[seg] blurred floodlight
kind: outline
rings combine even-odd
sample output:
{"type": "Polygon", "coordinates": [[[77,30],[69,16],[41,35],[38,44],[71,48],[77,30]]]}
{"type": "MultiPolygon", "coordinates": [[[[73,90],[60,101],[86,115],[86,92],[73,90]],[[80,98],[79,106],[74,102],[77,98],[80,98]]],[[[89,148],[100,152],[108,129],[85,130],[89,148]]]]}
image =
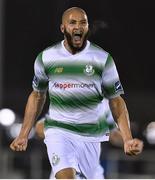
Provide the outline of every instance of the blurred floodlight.
{"type": "Polygon", "coordinates": [[[10,109],[6,108],[5,109],[1,109],[0,112],[0,123],[4,126],[9,126],[13,124],[16,118],[16,117],[15,113],[10,109]]]}
{"type": "Polygon", "coordinates": [[[155,122],[151,122],[147,125],[146,129],[146,133],[145,136],[146,134],[146,138],[148,142],[148,143],[153,144],[155,144],[155,122]]]}
{"type": "Polygon", "coordinates": [[[14,138],[18,136],[21,128],[21,125],[23,124],[19,123],[14,123],[10,128],[10,134],[12,138],[14,138]]]}
{"type": "MultiPolygon", "coordinates": [[[[11,138],[16,138],[19,134],[20,130],[22,126],[22,123],[15,123],[10,127],[9,131],[9,135],[10,133],[11,138]]],[[[35,129],[32,129],[29,135],[29,139],[33,138],[35,133],[34,130],[35,129]]]]}

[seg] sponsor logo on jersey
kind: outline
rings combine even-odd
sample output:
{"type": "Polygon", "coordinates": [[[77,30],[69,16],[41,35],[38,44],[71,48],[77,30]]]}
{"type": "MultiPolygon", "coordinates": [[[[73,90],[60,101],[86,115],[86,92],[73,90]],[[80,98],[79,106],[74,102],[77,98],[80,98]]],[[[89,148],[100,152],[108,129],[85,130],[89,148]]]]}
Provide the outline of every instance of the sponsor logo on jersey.
{"type": "Polygon", "coordinates": [[[60,158],[57,154],[53,153],[52,156],[52,165],[54,165],[54,166],[58,164],[60,160],[60,158]]]}
{"type": "Polygon", "coordinates": [[[56,69],[55,67],[54,73],[62,73],[63,71],[63,67],[57,67],[56,69]]]}
{"type": "Polygon", "coordinates": [[[88,89],[93,88],[95,87],[95,84],[93,83],[88,84],[84,83],[68,83],[70,82],[63,83],[59,83],[55,82],[53,86],[56,88],[64,89],[65,91],[65,89],[78,88],[90,88],[88,89]]]}
{"type": "Polygon", "coordinates": [[[123,90],[122,87],[121,83],[119,82],[121,81],[117,81],[115,84],[115,91],[117,92],[123,90]]]}
{"type": "Polygon", "coordinates": [[[94,70],[92,65],[88,64],[85,66],[84,73],[89,76],[90,76],[94,74],[95,70],[94,70]]]}

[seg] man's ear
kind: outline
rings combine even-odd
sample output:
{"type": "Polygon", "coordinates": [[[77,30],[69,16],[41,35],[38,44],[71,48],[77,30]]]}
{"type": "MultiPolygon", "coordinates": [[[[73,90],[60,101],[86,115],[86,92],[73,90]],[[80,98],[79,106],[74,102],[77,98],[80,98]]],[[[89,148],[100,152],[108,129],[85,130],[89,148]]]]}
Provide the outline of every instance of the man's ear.
{"type": "Polygon", "coordinates": [[[64,25],[62,24],[61,23],[60,28],[61,32],[64,33],[64,25]]]}

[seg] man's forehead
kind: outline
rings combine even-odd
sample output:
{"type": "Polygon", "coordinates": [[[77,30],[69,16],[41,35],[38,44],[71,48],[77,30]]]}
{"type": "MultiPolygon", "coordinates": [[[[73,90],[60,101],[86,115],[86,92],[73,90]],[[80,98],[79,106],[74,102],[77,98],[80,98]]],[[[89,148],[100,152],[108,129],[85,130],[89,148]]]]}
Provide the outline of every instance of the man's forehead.
{"type": "Polygon", "coordinates": [[[77,20],[87,20],[87,16],[85,12],[85,11],[77,9],[73,9],[73,10],[66,11],[63,15],[62,20],[62,22],[67,21],[72,19],[77,20]]]}
{"type": "Polygon", "coordinates": [[[77,21],[82,20],[87,20],[87,18],[86,14],[80,13],[71,13],[67,16],[69,17],[66,17],[66,20],[79,20],[77,21]]]}

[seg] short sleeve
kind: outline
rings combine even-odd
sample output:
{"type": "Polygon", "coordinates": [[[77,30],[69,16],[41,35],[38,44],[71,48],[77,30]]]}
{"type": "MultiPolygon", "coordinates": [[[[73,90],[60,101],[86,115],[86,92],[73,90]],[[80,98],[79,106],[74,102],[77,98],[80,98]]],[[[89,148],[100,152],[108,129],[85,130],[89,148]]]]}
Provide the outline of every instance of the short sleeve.
{"type": "Polygon", "coordinates": [[[105,97],[109,99],[109,98],[113,98],[119,96],[120,94],[124,94],[124,91],[120,81],[119,76],[117,71],[116,66],[113,59],[110,54],[109,54],[107,58],[107,59],[104,70],[103,69],[102,78],[103,93],[105,97]]]}
{"type": "Polygon", "coordinates": [[[32,83],[33,90],[40,92],[43,92],[47,90],[48,86],[48,78],[46,74],[45,69],[42,58],[42,53],[40,53],[37,57],[34,64],[34,77],[32,83]]]}

